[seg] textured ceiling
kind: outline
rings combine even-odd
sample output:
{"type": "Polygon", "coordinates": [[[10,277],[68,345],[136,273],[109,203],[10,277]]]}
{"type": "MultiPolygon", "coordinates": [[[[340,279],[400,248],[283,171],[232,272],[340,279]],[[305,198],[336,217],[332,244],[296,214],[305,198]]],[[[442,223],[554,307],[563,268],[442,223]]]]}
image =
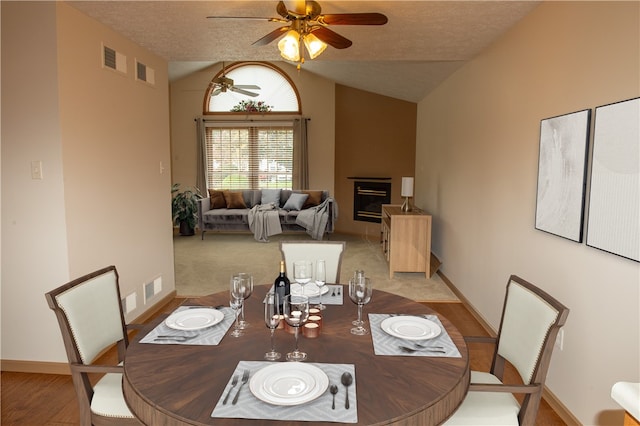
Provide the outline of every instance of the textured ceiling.
{"type": "MultiPolygon", "coordinates": [[[[535,7],[539,1],[427,1],[319,1],[323,13],[380,12],[389,18],[388,24],[381,26],[331,26],[332,30],[353,41],[353,46],[341,50],[330,47],[315,60],[307,60],[303,66],[306,70],[348,86],[416,103],[466,62],[492,43],[535,7]]],[[[223,16],[277,17],[275,1],[71,1],[71,5],[167,60],[169,64],[170,79],[176,79],[216,62],[248,60],[281,61],[275,42],[265,46],[252,46],[253,42],[282,25],[261,20],[205,19],[208,15],[223,16]]],[[[284,2],[293,10],[294,6],[291,2],[284,2]]]]}

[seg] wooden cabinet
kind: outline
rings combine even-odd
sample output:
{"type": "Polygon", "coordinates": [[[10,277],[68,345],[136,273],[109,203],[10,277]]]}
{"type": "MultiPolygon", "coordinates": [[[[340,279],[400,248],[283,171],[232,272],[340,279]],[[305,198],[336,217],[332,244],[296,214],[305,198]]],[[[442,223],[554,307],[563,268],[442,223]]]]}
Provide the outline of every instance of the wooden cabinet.
{"type": "Polygon", "coordinates": [[[432,217],[419,210],[408,212],[403,212],[400,205],[390,205],[384,204],[382,208],[381,241],[383,251],[389,266],[389,275],[392,279],[394,272],[424,272],[426,277],[430,277],[431,239],[431,227],[432,217]]]}

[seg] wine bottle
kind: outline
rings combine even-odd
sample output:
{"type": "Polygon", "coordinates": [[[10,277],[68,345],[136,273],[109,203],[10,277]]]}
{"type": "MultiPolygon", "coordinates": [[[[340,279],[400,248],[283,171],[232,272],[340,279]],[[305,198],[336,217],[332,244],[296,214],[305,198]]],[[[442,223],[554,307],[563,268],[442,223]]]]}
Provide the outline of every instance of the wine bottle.
{"type": "Polygon", "coordinates": [[[280,265],[280,271],[278,276],[274,282],[274,288],[278,298],[279,312],[282,316],[283,310],[283,306],[284,298],[290,294],[290,282],[286,275],[285,262],[281,260],[280,265]]]}

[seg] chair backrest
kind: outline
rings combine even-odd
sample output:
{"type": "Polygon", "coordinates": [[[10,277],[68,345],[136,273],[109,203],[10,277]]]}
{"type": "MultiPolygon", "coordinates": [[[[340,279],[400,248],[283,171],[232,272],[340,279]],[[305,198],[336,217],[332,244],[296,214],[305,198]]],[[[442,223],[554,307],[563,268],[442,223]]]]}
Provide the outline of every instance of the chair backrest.
{"type": "Polygon", "coordinates": [[[512,274],[507,285],[503,310],[491,372],[502,380],[504,372],[504,360],[508,361],[518,372],[524,384],[532,384],[539,385],[539,391],[533,394],[527,394],[521,406],[520,416],[520,424],[533,424],[529,416],[536,416],[554,345],[559,330],[565,323],[569,313],[569,309],[547,293],[530,283],[512,274]]]}
{"type": "Polygon", "coordinates": [[[127,339],[126,327],[122,310],[118,281],[118,276],[115,266],[109,266],[74,280],[45,294],[50,307],[56,314],[62,333],[69,361],[73,363],[91,364],[100,353],[118,342],[127,339]]]}
{"type": "Polygon", "coordinates": [[[91,403],[94,393],[88,373],[79,371],[78,365],[91,364],[101,353],[114,344],[118,345],[119,362],[123,360],[125,350],[128,345],[128,337],[120,300],[118,276],[115,266],[109,266],[76,279],[45,294],[49,306],[54,312],[59,324],[71,369],[72,377],[79,403],[81,421],[83,425],[92,423],[91,403]]]}
{"type": "Polygon", "coordinates": [[[324,259],[326,263],[326,283],[339,283],[342,257],[346,245],[344,241],[280,241],[280,250],[282,254],[282,258],[285,262],[287,273],[293,282],[293,263],[298,260],[309,260],[314,262],[320,259],[324,259]]]}

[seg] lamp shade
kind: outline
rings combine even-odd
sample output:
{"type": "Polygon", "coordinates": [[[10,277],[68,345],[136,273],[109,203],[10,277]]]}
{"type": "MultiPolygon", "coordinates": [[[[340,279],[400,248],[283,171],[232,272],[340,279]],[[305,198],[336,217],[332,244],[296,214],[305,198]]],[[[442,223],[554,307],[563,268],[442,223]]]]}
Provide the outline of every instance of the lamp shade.
{"type": "Polygon", "coordinates": [[[278,47],[282,57],[287,60],[291,61],[296,62],[300,60],[300,36],[298,32],[294,30],[290,30],[278,43],[278,47]]]}
{"type": "Polygon", "coordinates": [[[314,59],[322,53],[326,49],[327,45],[311,33],[310,33],[303,36],[303,40],[310,57],[310,59],[314,59]]]}
{"type": "Polygon", "coordinates": [[[413,195],[414,178],[412,177],[402,177],[402,181],[401,194],[402,197],[412,197],[413,195]]]}

